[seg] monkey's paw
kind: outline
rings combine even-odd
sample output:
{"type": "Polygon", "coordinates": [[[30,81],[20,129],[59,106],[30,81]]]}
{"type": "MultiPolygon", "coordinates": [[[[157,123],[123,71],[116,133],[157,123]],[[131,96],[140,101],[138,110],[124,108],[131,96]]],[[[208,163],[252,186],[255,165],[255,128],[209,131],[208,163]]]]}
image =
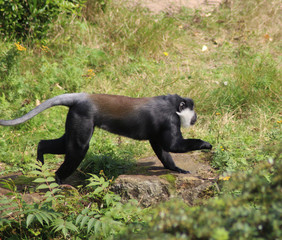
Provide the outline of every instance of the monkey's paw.
{"type": "Polygon", "coordinates": [[[207,142],[203,142],[200,148],[201,149],[212,149],[212,145],[211,144],[207,142]]]}
{"type": "Polygon", "coordinates": [[[179,173],[186,174],[190,174],[190,171],[187,171],[178,167],[175,167],[175,171],[179,173]]]}

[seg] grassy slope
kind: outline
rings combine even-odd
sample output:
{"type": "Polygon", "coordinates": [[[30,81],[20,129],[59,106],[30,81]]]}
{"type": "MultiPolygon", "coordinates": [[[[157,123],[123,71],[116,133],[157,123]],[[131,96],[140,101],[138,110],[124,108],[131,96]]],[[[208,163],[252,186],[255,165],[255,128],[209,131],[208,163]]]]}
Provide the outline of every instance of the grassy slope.
{"type": "MultiPolygon", "coordinates": [[[[137,97],[142,96],[151,96],[172,93],[192,97],[195,101],[199,119],[195,127],[182,131],[185,137],[203,138],[214,145],[214,158],[212,164],[222,172],[245,170],[251,168],[259,161],[264,161],[275,153],[281,140],[281,108],[279,110],[281,89],[281,56],[281,47],[279,27],[282,23],[275,6],[276,0],[260,2],[254,5],[252,1],[233,5],[232,9],[224,8],[209,14],[183,9],[180,13],[171,15],[161,14],[153,16],[144,10],[139,8],[129,10],[119,4],[111,3],[105,13],[99,13],[94,17],[88,14],[83,21],[73,17],[68,21],[63,14],[53,26],[45,43],[31,44],[27,42],[22,44],[28,50],[19,52],[12,43],[0,41],[1,52],[0,119],[7,119],[17,117],[32,109],[38,100],[42,101],[55,95],[67,92],[89,92],[119,94],[137,97]],[[207,46],[207,51],[202,51],[203,45],[207,46]],[[42,45],[49,47],[43,50],[42,45]]],[[[25,124],[15,127],[0,127],[0,148],[1,174],[21,170],[25,172],[29,170],[28,163],[34,162],[37,142],[41,139],[56,138],[63,133],[66,110],[60,106],[43,113],[25,124]]],[[[98,154],[107,154],[118,159],[130,159],[153,154],[147,143],[133,141],[115,136],[99,130],[95,132],[87,158],[91,160],[98,154]]],[[[56,165],[63,158],[49,155],[46,160],[56,165]]]]}

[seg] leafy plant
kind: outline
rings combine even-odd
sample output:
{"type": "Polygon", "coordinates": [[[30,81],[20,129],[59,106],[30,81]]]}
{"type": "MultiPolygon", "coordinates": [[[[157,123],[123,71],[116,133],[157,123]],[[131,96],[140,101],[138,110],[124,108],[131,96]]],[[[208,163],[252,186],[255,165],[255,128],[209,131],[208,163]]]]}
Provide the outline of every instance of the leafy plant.
{"type": "Polygon", "coordinates": [[[28,0],[24,1],[18,0],[13,1],[7,0],[0,0],[0,12],[1,16],[0,29],[0,33],[4,38],[9,39],[16,38],[20,39],[30,37],[34,39],[40,39],[46,37],[49,27],[49,23],[51,23],[61,12],[65,12],[75,14],[79,14],[83,5],[84,0],[57,0],[53,1],[47,0],[28,0]]]}
{"type": "Polygon", "coordinates": [[[12,180],[6,180],[2,182],[2,186],[6,188],[10,191],[8,195],[13,196],[13,197],[2,196],[0,200],[1,211],[0,226],[3,237],[7,237],[11,236],[16,235],[23,239],[28,236],[33,237],[38,236],[38,230],[40,229],[41,236],[49,236],[50,223],[57,219],[61,215],[56,212],[47,204],[43,202],[42,204],[35,203],[29,204],[24,200],[23,195],[17,192],[17,188],[12,180]]]}
{"type": "MultiPolygon", "coordinates": [[[[15,47],[11,47],[7,52],[2,52],[0,59],[0,76],[4,81],[4,78],[7,78],[17,66],[18,64],[18,60],[19,52],[15,47]]],[[[3,86],[0,87],[3,88],[3,86]]]]}
{"type": "Polygon", "coordinates": [[[231,180],[224,182],[230,192],[237,191],[237,195],[226,193],[221,197],[210,199],[204,206],[189,207],[181,201],[175,201],[168,202],[154,209],[148,220],[149,226],[144,228],[139,234],[133,234],[130,230],[119,238],[121,239],[213,239],[221,240],[224,239],[280,239],[282,236],[282,223],[281,216],[282,204],[281,200],[282,176],[281,172],[282,166],[281,162],[277,158],[267,163],[261,164],[257,169],[246,174],[244,173],[231,176],[231,180]]]}
{"type": "Polygon", "coordinates": [[[67,221],[61,218],[57,218],[53,223],[53,228],[54,232],[58,232],[58,231],[62,232],[65,238],[66,239],[70,232],[74,232],[72,233],[78,232],[78,228],[72,223],[73,222],[67,221]]]}

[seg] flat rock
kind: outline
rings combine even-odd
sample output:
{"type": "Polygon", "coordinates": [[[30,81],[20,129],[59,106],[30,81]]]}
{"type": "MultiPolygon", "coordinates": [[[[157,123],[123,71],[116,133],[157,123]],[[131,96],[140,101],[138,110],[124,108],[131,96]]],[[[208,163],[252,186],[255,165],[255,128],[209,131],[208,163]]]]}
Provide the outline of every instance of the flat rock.
{"type": "Polygon", "coordinates": [[[127,174],[121,175],[117,178],[112,188],[113,191],[121,195],[122,201],[126,202],[130,199],[136,199],[144,208],[173,198],[181,198],[186,202],[191,205],[195,204],[198,199],[203,197],[205,192],[213,183],[215,179],[215,174],[210,166],[208,161],[211,157],[211,153],[201,152],[191,152],[193,153],[181,154],[171,154],[177,166],[190,171],[190,174],[179,174],[163,168],[161,162],[155,157],[149,157],[138,160],[136,167],[133,171],[127,174]]]}

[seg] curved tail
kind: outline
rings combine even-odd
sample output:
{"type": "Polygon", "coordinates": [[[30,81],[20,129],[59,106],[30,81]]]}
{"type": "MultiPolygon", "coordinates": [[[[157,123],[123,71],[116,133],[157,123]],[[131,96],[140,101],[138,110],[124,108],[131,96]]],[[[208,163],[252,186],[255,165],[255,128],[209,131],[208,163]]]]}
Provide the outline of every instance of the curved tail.
{"type": "Polygon", "coordinates": [[[11,120],[0,120],[0,125],[6,126],[10,126],[20,124],[32,118],[43,111],[54,106],[56,106],[61,105],[70,107],[77,103],[77,102],[82,101],[86,99],[87,94],[83,93],[72,93],[68,94],[63,94],[52,98],[47,100],[26,114],[19,118],[11,120]]]}

